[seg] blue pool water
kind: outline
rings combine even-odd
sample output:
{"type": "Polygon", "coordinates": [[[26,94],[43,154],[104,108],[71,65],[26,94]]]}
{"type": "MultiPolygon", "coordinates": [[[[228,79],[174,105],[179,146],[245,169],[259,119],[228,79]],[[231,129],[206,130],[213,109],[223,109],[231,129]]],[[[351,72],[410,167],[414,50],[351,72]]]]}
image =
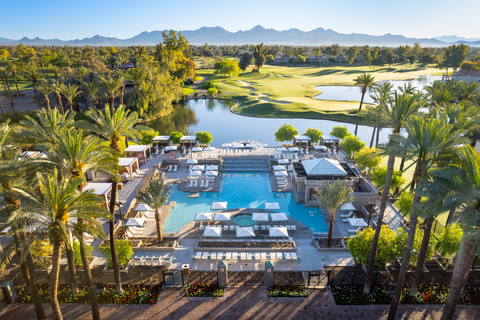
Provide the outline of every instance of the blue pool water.
{"type": "Polygon", "coordinates": [[[292,193],[272,193],[269,180],[267,173],[224,173],[221,184],[220,192],[216,193],[208,192],[201,192],[198,198],[186,198],[191,193],[186,193],[178,189],[178,185],[174,184],[172,193],[168,201],[176,201],[176,205],[172,210],[164,226],[163,233],[175,233],[195,218],[195,213],[216,211],[211,209],[211,202],[228,202],[227,209],[244,208],[253,208],[264,209],[264,202],[278,202],[282,210],[275,210],[279,212],[284,212],[289,216],[301,222],[315,232],[324,232],[328,231],[328,226],[319,208],[305,208],[303,204],[295,204],[292,193]]]}

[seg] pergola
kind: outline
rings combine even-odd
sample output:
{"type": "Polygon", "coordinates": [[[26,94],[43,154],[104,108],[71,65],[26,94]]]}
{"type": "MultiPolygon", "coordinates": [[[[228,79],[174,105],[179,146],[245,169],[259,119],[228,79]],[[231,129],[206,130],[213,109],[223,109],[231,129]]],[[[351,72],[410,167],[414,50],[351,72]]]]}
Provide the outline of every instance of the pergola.
{"type": "Polygon", "coordinates": [[[311,144],[311,138],[307,136],[299,135],[298,135],[294,137],[293,144],[295,146],[299,146],[303,147],[306,146],[310,146],[311,144]]]}
{"type": "Polygon", "coordinates": [[[169,145],[170,143],[170,136],[155,136],[152,141],[153,145],[160,146],[164,147],[169,145]]]}
{"type": "Polygon", "coordinates": [[[124,153],[125,157],[134,157],[138,158],[139,163],[145,163],[146,165],[146,158],[152,157],[151,156],[151,150],[149,145],[130,145],[129,147],[124,150],[124,153]]]}
{"type": "Polygon", "coordinates": [[[130,175],[130,179],[133,179],[133,172],[134,172],[139,169],[139,166],[137,158],[119,158],[119,165],[124,168],[124,172],[128,173],[130,175]]]}
{"type": "Polygon", "coordinates": [[[338,146],[340,142],[340,140],[338,137],[326,135],[323,135],[320,141],[323,145],[328,146],[338,146]]]}
{"type": "Polygon", "coordinates": [[[183,146],[191,146],[189,147],[196,145],[196,140],[197,142],[196,136],[182,136],[180,139],[180,145],[183,146]]]}
{"type": "Polygon", "coordinates": [[[93,194],[100,196],[104,201],[104,205],[106,210],[110,209],[109,208],[109,202],[108,195],[111,191],[112,187],[112,183],[89,183],[84,187],[83,191],[92,190],[93,194]]]}

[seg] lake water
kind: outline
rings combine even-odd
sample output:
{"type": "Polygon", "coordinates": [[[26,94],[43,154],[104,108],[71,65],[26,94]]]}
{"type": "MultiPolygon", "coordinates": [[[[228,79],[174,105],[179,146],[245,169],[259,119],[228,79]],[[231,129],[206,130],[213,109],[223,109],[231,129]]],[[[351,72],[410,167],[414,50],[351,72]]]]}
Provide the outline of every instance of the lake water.
{"type": "MultiPolygon", "coordinates": [[[[329,100],[352,101],[360,101],[361,97],[361,87],[355,86],[318,86],[314,88],[321,91],[324,93],[315,96],[316,99],[323,100],[329,100]]],[[[406,81],[385,81],[393,84],[393,88],[395,91],[398,87],[402,87],[406,84],[411,83],[415,87],[421,89],[425,86],[437,80],[441,80],[443,78],[440,76],[419,76],[418,80],[406,81]]],[[[371,90],[368,88],[364,98],[364,102],[373,103],[373,101],[370,97],[371,90]]]]}
{"type": "MultiPolygon", "coordinates": [[[[303,134],[310,127],[315,128],[328,135],[334,126],[346,125],[352,134],[355,128],[355,124],[347,124],[335,121],[326,120],[258,118],[241,116],[231,112],[230,109],[235,103],[230,101],[210,99],[199,99],[197,100],[189,100],[185,105],[177,105],[172,113],[166,116],[150,122],[147,125],[157,131],[162,135],[170,135],[171,132],[176,131],[182,132],[185,135],[193,135],[199,131],[206,131],[211,132],[213,139],[212,146],[220,146],[224,143],[228,143],[238,140],[253,140],[268,144],[270,146],[278,146],[282,144],[275,141],[274,133],[281,126],[286,123],[291,124],[298,130],[299,134],[303,134]]],[[[359,138],[369,145],[373,128],[364,126],[359,126],[358,133],[359,138]]],[[[387,142],[391,130],[381,130],[379,142],[387,142]]]]}

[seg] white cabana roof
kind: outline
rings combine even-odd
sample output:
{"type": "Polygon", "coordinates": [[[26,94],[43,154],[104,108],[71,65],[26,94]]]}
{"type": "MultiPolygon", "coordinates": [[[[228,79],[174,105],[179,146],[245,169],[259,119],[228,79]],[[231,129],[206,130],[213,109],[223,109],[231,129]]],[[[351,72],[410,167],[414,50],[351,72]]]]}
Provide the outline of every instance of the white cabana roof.
{"type": "Polygon", "coordinates": [[[145,222],[145,218],[130,218],[126,221],[125,226],[128,227],[143,227],[145,222]]]}
{"type": "Polygon", "coordinates": [[[346,176],[347,172],[343,168],[338,161],[330,159],[325,158],[306,160],[301,161],[307,175],[327,175],[346,176]]]}
{"type": "Polygon", "coordinates": [[[206,168],[206,170],[213,171],[218,171],[218,165],[207,165],[206,168]]]}
{"type": "Polygon", "coordinates": [[[134,210],[135,211],[151,211],[152,209],[146,204],[138,204],[134,210]]]}
{"type": "Polygon", "coordinates": [[[198,162],[198,160],[196,159],[188,159],[186,162],[186,164],[197,164],[198,162]]]}
{"type": "Polygon", "coordinates": [[[247,144],[246,143],[245,148],[255,148],[258,146],[254,144],[249,144],[251,143],[247,144]]]}
{"type": "Polygon", "coordinates": [[[214,151],[215,149],[215,147],[207,147],[202,150],[204,151],[214,151]]]}
{"type": "Polygon", "coordinates": [[[129,166],[134,163],[137,159],[138,158],[119,158],[119,162],[118,164],[123,167],[125,167],[129,166]]]}
{"type": "Polygon", "coordinates": [[[290,147],[289,146],[288,151],[293,152],[298,152],[299,150],[299,148],[295,147],[290,147]]]}
{"type": "Polygon", "coordinates": [[[268,147],[268,144],[263,143],[259,143],[258,145],[257,143],[257,147],[268,147]]]}
{"type": "Polygon", "coordinates": [[[214,216],[214,221],[229,221],[231,217],[231,212],[221,212],[219,213],[215,213],[214,216]]]}
{"type": "Polygon", "coordinates": [[[197,177],[202,176],[202,172],[200,171],[190,171],[189,174],[189,176],[193,177],[197,177]]]}
{"type": "Polygon", "coordinates": [[[288,232],[286,227],[270,227],[269,232],[269,237],[289,237],[288,232]]]}
{"type": "Polygon", "coordinates": [[[253,227],[238,227],[240,228],[236,228],[236,237],[238,238],[251,237],[255,237],[255,233],[254,232],[253,227]]]}
{"type": "Polygon", "coordinates": [[[192,147],[192,152],[199,152],[203,151],[203,148],[198,147],[194,147],[193,149],[192,147]]]}
{"type": "Polygon", "coordinates": [[[283,212],[276,212],[274,213],[270,213],[271,221],[287,221],[289,220],[285,213],[283,212]]]}
{"type": "Polygon", "coordinates": [[[193,165],[191,169],[193,171],[201,171],[205,170],[205,166],[203,165],[193,165]]]}
{"type": "Polygon", "coordinates": [[[279,152],[287,152],[288,150],[289,149],[282,147],[276,148],[276,151],[279,152]]]}
{"type": "Polygon", "coordinates": [[[278,162],[278,164],[289,164],[290,162],[290,160],[286,159],[280,159],[276,162],[278,162]]]}
{"type": "Polygon", "coordinates": [[[166,141],[170,140],[170,136],[155,136],[152,141],[166,141]]]}
{"type": "Polygon", "coordinates": [[[166,146],[165,149],[165,151],[172,151],[177,150],[177,146],[166,146]]]}
{"type": "Polygon", "coordinates": [[[212,202],[211,209],[219,210],[223,210],[227,209],[227,202],[212,202]]]}
{"type": "Polygon", "coordinates": [[[195,217],[195,221],[208,221],[212,220],[213,216],[213,214],[212,212],[208,212],[206,213],[196,213],[195,217]]]}
{"type": "Polygon", "coordinates": [[[131,145],[124,150],[125,151],[130,152],[138,152],[147,150],[150,147],[147,145],[131,145]]]}
{"type": "Polygon", "coordinates": [[[275,176],[280,177],[287,177],[288,175],[289,174],[285,171],[275,171],[274,174],[275,176]]]}
{"type": "Polygon", "coordinates": [[[322,138],[321,139],[325,141],[326,140],[330,140],[339,141],[340,139],[338,137],[334,136],[326,135],[322,135],[322,138]]]}
{"type": "Polygon", "coordinates": [[[243,144],[235,143],[233,143],[232,146],[234,148],[242,148],[245,146],[243,144]]]}
{"type": "Polygon", "coordinates": [[[367,227],[367,224],[364,219],[360,218],[348,218],[348,220],[351,226],[354,227],[367,227]]]}
{"type": "Polygon", "coordinates": [[[83,191],[92,190],[94,194],[99,195],[104,195],[110,191],[112,186],[112,184],[110,183],[89,183],[83,190],[83,191]]]}
{"type": "Polygon", "coordinates": [[[326,151],[327,149],[328,148],[322,145],[316,145],[312,147],[316,150],[321,150],[326,151]]]}
{"type": "Polygon", "coordinates": [[[252,220],[255,221],[269,221],[269,218],[268,213],[258,212],[254,213],[252,213],[252,220]]]}
{"type": "Polygon", "coordinates": [[[273,166],[273,170],[276,171],[285,171],[286,169],[285,167],[280,165],[275,165],[277,166],[273,166]]]}
{"type": "Polygon", "coordinates": [[[280,206],[278,202],[265,202],[265,209],[268,210],[280,210],[280,206]]]}
{"type": "Polygon", "coordinates": [[[180,139],[180,141],[196,141],[196,137],[194,136],[182,136],[180,139]]]}
{"type": "Polygon", "coordinates": [[[205,174],[205,176],[216,176],[218,175],[218,171],[207,171],[205,174]]]}
{"type": "Polygon", "coordinates": [[[311,138],[307,136],[302,135],[298,135],[294,137],[296,140],[311,140],[311,138]]]}
{"type": "Polygon", "coordinates": [[[356,211],[356,209],[353,205],[352,203],[347,203],[343,205],[340,209],[342,211],[349,211],[353,210],[356,211]]]}
{"type": "Polygon", "coordinates": [[[224,230],[220,227],[208,226],[206,226],[203,235],[205,237],[216,237],[218,238],[222,236],[222,230],[224,230]]]}
{"type": "Polygon", "coordinates": [[[222,147],[232,147],[232,144],[230,143],[226,143],[222,144],[222,147]]]}

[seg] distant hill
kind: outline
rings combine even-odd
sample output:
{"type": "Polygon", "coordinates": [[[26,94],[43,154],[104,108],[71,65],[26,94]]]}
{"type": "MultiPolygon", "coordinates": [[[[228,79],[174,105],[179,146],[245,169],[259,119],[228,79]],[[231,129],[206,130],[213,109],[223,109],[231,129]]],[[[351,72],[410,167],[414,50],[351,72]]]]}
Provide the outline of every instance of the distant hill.
{"type": "MultiPolygon", "coordinates": [[[[387,46],[391,47],[419,42],[422,46],[441,47],[450,45],[464,40],[455,36],[443,36],[439,39],[433,38],[407,38],[401,35],[386,34],[381,36],[354,33],[348,34],[339,33],[329,29],[318,28],[310,31],[302,31],[294,28],[282,31],[267,29],[259,25],[250,30],[244,31],[230,32],[220,27],[202,27],[201,29],[181,31],[192,45],[202,45],[206,43],[216,45],[234,45],[253,44],[263,42],[268,45],[329,45],[337,43],[344,46],[358,45],[387,46]]],[[[30,39],[25,37],[19,40],[0,38],[0,45],[16,45],[20,43],[27,45],[61,45],[82,46],[86,45],[101,46],[111,46],[156,45],[162,41],[162,31],[145,32],[145,31],[131,38],[121,39],[98,35],[88,38],[71,40],[47,39],[34,38],[30,39]]],[[[474,46],[480,45],[480,39],[465,39],[464,43],[474,46]]]]}
{"type": "Polygon", "coordinates": [[[448,36],[446,35],[444,35],[440,37],[435,37],[434,39],[448,43],[465,42],[476,42],[480,41],[480,38],[468,38],[460,37],[452,35],[448,36]]]}

